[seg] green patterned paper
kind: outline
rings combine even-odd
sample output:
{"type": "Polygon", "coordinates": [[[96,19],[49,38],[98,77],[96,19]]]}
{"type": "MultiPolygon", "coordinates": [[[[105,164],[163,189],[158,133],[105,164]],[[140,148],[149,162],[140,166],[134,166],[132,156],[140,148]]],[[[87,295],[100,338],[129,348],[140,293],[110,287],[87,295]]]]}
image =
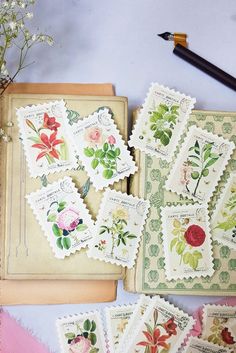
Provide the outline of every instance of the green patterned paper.
{"type": "MultiPolygon", "coordinates": [[[[151,156],[139,153],[139,161],[140,170],[139,174],[133,182],[133,192],[137,191],[139,195],[150,201],[151,207],[151,212],[147,221],[142,243],[140,249],[135,269],[127,273],[127,278],[125,284],[127,290],[149,293],[155,293],[164,294],[168,293],[187,294],[216,295],[236,295],[236,252],[227,246],[220,244],[215,241],[213,242],[214,264],[215,272],[212,277],[167,281],[164,269],[164,256],[162,246],[162,240],[160,216],[160,206],[173,205],[192,203],[185,198],[164,189],[164,185],[168,174],[170,170],[171,164],[151,156]]],[[[194,124],[210,132],[223,136],[236,144],[236,113],[217,112],[207,111],[194,111],[191,115],[188,122],[188,127],[194,124]]],[[[210,216],[225,184],[231,172],[236,170],[236,151],[234,150],[232,157],[214,193],[209,206],[210,216]]],[[[186,135],[186,131],[180,142],[180,145],[186,135]]],[[[179,147],[176,152],[178,153],[179,147]]]]}

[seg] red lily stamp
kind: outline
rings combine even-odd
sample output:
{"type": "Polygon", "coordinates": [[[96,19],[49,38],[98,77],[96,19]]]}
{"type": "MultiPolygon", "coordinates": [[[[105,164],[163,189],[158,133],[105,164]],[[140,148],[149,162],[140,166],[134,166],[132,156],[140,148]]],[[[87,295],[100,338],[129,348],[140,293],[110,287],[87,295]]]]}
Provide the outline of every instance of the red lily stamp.
{"type": "Polygon", "coordinates": [[[69,139],[65,123],[67,115],[64,101],[57,101],[43,104],[28,106],[17,110],[18,122],[19,122],[20,134],[24,148],[31,178],[32,177],[36,177],[52,173],[66,170],[76,168],[77,162],[75,155],[75,150],[69,139]]]}
{"type": "Polygon", "coordinates": [[[168,280],[174,279],[191,278],[203,276],[210,276],[214,273],[213,266],[212,248],[208,214],[205,206],[196,204],[194,205],[168,206],[161,208],[162,222],[163,245],[165,257],[165,266],[166,276],[168,280]]]}
{"type": "Polygon", "coordinates": [[[149,201],[123,193],[108,189],[104,193],[97,219],[95,236],[89,245],[88,256],[93,258],[130,268],[134,266],[135,261],[144,225],[147,217],[149,206],[149,201]]]}
{"type": "Polygon", "coordinates": [[[67,317],[59,318],[57,321],[57,329],[60,341],[61,353],[106,353],[107,351],[105,339],[105,333],[103,328],[101,316],[97,310],[93,312],[88,312],[83,314],[71,315],[67,317]]]}
{"type": "Polygon", "coordinates": [[[151,352],[152,353],[166,352],[171,353],[176,353],[183,343],[190,331],[194,323],[194,319],[190,316],[158,296],[153,298],[152,303],[144,315],[138,327],[133,332],[132,340],[128,344],[124,353],[132,352],[141,353],[151,352]]]}
{"type": "Polygon", "coordinates": [[[54,253],[56,258],[63,258],[87,246],[91,240],[94,230],[94,225],[90,215],[71,178],[67,176],[63,178],[26,196],[30,205],[50,244],[54,253]]]}
{"type": "Polygon", "coordinates": [[[236,342],[234,337],[231,332],[230,328],[228,326],[236,323],[236,306],[218,305],[214,305],[208,304],[204,305],[203,314],[203,323],[202,338],[207,340],[210,342],[215,343],[222,346],[227,347],[233,352],[236,353],[236,342]]]}
{"type": "Polygon", "coordinates": [[[233,352],[229,349],[220,345],[211,343],[205,340],[195,337],[190,337],[188,341],[183,353],[229,353],[233,352]]]}
{"type": "Polygon", "coordinates": [[[127,177],[132,174],[137,170],[135,163],[122,138],[110,114],[108,109],[104,108],[83,119],[72,125],[67,124],[71,135],[71,140],[73,140],[79,157],[87,172],[95,189],[99,190],[127,177]]]}
{"type": "Polygon", "coordinates": [[[226,167],[235,146],[233,142],[214,134],[208,132],[194,125],[190,127],[187,135],[168,178],[165,186],[168,190],[202,203],[208,203],[215,188],[226,167]]]}

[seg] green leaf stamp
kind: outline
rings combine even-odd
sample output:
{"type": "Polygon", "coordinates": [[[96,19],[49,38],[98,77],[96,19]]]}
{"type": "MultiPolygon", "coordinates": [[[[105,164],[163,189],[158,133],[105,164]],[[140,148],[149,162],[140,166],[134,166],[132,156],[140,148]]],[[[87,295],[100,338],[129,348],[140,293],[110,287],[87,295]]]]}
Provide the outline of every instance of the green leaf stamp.
{"type": "Polygon", "coordinates": [[[154,83],[150,88],[142,108],[138,116],[137,122],[132,133],[129,143],[130,147],[134,147],[139,149],[144,152],[154,156],[159,157],[169,162],[172,157],[179,140],[195,102],[195,99],[158,84],[154,83]]]}

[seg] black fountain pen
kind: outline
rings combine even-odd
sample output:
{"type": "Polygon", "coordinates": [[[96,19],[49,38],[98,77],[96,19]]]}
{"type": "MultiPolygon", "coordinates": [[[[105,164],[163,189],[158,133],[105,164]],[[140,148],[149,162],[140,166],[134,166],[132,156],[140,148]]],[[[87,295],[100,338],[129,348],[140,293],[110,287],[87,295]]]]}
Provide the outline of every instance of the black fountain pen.
{"type": "Polygon", "coordinates": [[[170,41],[174,41],[175,45],[173,52],[174,54],[183,59],[191,64],[209,75],[235,91],[236,91],[236,78],[230,75],[216,66],[211,63],[193,52],[187,48],[187,43],[186,41],[187,35],[183,33],[175,33],[165,32],[157,35],[165,40],[170,41]]]}

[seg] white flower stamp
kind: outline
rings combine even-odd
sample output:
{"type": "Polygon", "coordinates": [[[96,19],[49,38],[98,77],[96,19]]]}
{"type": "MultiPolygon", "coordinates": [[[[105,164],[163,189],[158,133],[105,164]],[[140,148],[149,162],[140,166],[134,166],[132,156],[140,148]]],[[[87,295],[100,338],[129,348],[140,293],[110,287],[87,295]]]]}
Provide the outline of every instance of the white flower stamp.
{"type": "Polygon", "coordinates": [[[94,113],[72,125],[73,126],[68,125],[71,135],[71,137],[75,144],[79,157],[85,168],[96,190],[99,190],[134,173],[137,169],[131,155],[126,146],[108,110],[104,108],[104,109],[94,113]]]}
{"type": "Polygon", "coordinates": [[[230,177],[220,198],[217,202],[217,206],[214,215],[212,223],[212,227],[213,239],[215,239],[220,243],[224,245],[228,246],[236,251],[236,174],[234,173],[230,177]]]}
{"type": "Polygon", "coordinates": [[[65,124],[67,117],[65,105],[63,101],[57,101],[48,103],[24,107],[17,110],[18,121],[20,130],[20,135],[24,148],[31,178],[32,177],[36,177],[52,173],[66,170],[76,168],[77,164],[77,160],[75,156],[75,149],[68,135],[65,124]]]}
{"type": "Polygon", "coordinates": [[[95,311],[93,312],[88,312],[83,314],[71,315],[67,317],[59,318],[57,321],[57,329],[60,341],[61,353],[103,353],[107,353],[105,338],[105,334],[103,328],[101,317],[99,312],[95,311]]]}
{"type": "Polygon", "coordinates": [[[189,130],[184,143],[179,153],[165,185],[167,189],[180,195],[186,196],[191,199],[204,203],[208,202],[226,166],[235,147],[234,143],[227,140],[222,137],[215,135],[193,125],[189,130]]]}
{"type": "Polygon", "coordinates": [[[165,257],[165,266],[166,276],[168,280],[174,279],[191,278],[203,276],[210,276],[214,273],[213,266],[213,261],[211,239],[209,228],[209,223],[207,210],[205,206],[195,204],[197,205],[167,206],[161,209],[162,223],[163,245],[165,257]]]}
{"type": "Polygon", "coordinates": [[[94,225],[90,215],[73,182],[70,177],[65,177],[41,189],[26,196],[31,207],[49,242],[56,257],[61,258],[68,256],[78,250],[87,246],[92,237],[94,230],[94,225]]]}
{"type": "Polygon", "coordinates": [[[203,321],[202,338],[210,342],[223,346],[230,348],[230,352],[236,352],[236,342],[230,331],[228,325],[232,324],[232,322],[236,323],[236,306],[218,305],[214,305],[208,304],[204,305],[203,314],[203,321]]]}
{"type": "Polygon", "coordinates": [[[192,328],[194,321],[192,317],[172,305],[172,304],[157,296],[153,298],[152,303],[143,316],[137,327],[133,332],[132,338],[128,343],[123,353],[138,352],[140,353],[165,351],[169,353],[176,353],[183,343],[192,328]]]}
{"type": "Polygon", "coordinates": [[[219,344],[214,344],[196,337],[190,337],[184,350],[183,353],[231,353],[231,350],[225,347],[221,346],[217,345],[219,344]]]}
{"type": "Polygon", "coordinates": [[[148,212],[149,202],[143,199],[112,190],[107,189],[104,194],[97,219],[95,235],[89,246],[88,256],[97,259],[130,268],[134,266],[140,240],[148,212]]]}
{"type": "Polygon", "coordinates": [[[135,309],[136,305],[134,303],[133,305],[129,304],[130,305],[125,305],[109,307],[106,307],[105,311],[106,317],[106,321],[107,331],[109,343],[109,348],[110,353],[114,353],[118,351],[118,347],[122,336],[123,336],[125,329],[126,328],[130,318],[132,315],[135,309]]]}
{"type": "Polygon", "coordinates": [[[148,94],[129,141],[129,146],[137,148],[144,152],[163,159],[170,161],[172,157],[188,118],[194,106],[195,99],[155,83],[153,83],[150,88],[148,94]]]}

